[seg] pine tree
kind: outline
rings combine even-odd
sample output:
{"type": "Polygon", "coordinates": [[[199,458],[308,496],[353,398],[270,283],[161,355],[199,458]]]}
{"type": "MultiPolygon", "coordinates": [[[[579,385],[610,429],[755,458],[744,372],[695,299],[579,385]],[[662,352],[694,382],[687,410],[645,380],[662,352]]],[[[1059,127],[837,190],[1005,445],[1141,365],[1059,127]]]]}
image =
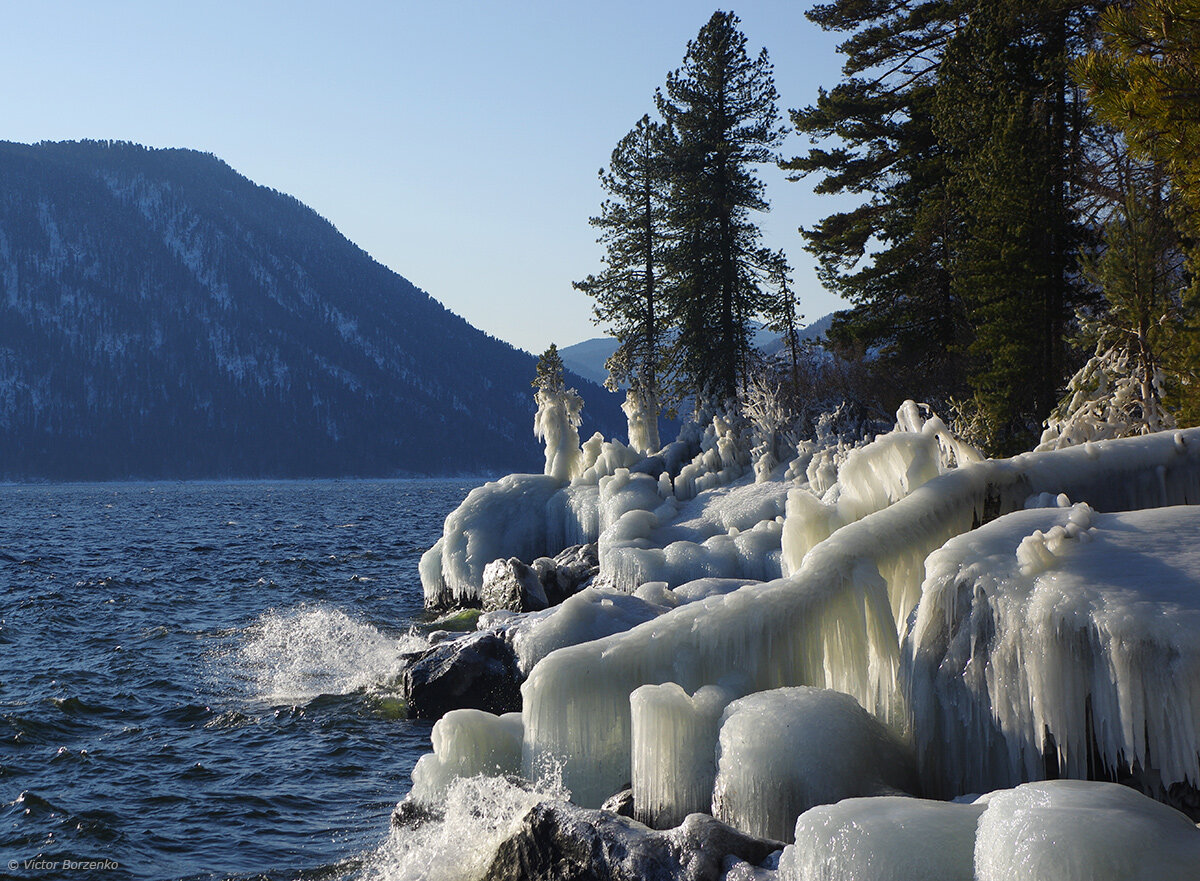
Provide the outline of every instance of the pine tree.
{"type": "Polygon", "coordinates": [[[602,232],[598,241],[606,247],[603,271],[573,285],[594,299],[595,322],[605,326],[620,343],[609,364],[611,388],[628,385],[627,410],[632,409],[631,432],[645,432],[640,445],[657,449],[657,423],[664,372],[669,372],[669,347],[664,344],[666,321],[664,305],[669,284],[664,270],[668,245],[667,206],[672,138],[669,129],[644,115],[612,152],[608,170],[600,170],[600,182],[609,198],[602,203],[600,214],[589,221],[602,232]]]}
{"type": "Polygon", "coordinates": [[[1121,131],[1135,154],[1156,164],[1169,178],[1171,215],[1183,239],[1191,283],[1180,304],[1181,344],[1172,359],[1176,375],[1193,378],[1176,389],[1180,420],[1184,424],[1200,424],[1200,346],[1200,3],[1195,0],[1137,0],[1108,7],[1100,17],[1101,45],[1075,63],[1075,73],[1086,86],[1098,116],[1121,131]]]}
{"type": "Polygon", "coordinates": [[[961,351],[965,342],[963,310],[950,286],[947,244],[946,156],[932,128],[935,87],[945,42],[963,16],[964,0],[936,0],[899,4],[862,3],[857,0],[839,0],[814,7],[807,16],[825,30],[850,34],[838,49],[845,57],[845,79],[829,90],[822,89],[814,105],[790,112],[794,127],[813,141],[811,150],[782,164],[795,181],[808,175],[821,174],[814,191],[866,198],[859,206],[832,214],[813,227],[801,230],[808,250],[817,257],[822,282],[853,305],[837,316],[828,336],[839,350],[875,352],[874,366],[892,379],[896,398],[888,407],[893,411],[907,393],[935,403],[963,393],[965,387],[961,351]]]}
{"type": "Polygon", "coordinates": [[[751,219],[751,212],[768,210],[763,184],[754,171],[754,164],[774,162],[785,130],[780,126],[772,67],[765,49],[752,59],[747,53],[745,36],[738,30],[739,19],[730,12],[716,12],[688,46],[682,67],[668,75],[665,91],[656,93],[659,112],[677,136],[673,154],[670,222],[673,232],[672,264],[675,280],[669,303],[677,326],[682,371],[694,390],[736,402],[740,381],[747,374],[751,348],[748,323],[768,307],[770,298],[762,283],[772,264],[773,254],[760,245],[761,233],[751,219]]]}
{"type": "Polygon", "coordinates": [[[1078,51],[1076,35],[1086,32],[1087,11],[1066,3],[1032,4],[1018,0],[978,0],[963,26],[948,43],[936,86],[935,129],[947,152],[953,226],[949,235],[951,290],[963,304],[970,334],[968,375],[975,408],[986,431],[981,440],[992,452],[1011,453],[1026,449],[1056,401],[1065,376],[1065,331],[1075,306],[1083,300],[1078,269],[1079,234],[1074,206],[1078,135],[1087,118],[1072,100],[1073,91],[1066,70],[1071,52],[1078,51]]]}

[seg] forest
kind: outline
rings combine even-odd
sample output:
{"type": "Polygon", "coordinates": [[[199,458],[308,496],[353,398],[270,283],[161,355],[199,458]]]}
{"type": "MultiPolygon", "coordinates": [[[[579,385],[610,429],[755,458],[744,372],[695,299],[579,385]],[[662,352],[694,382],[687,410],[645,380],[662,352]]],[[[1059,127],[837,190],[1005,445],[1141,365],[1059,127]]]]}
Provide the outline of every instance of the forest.
{"type": "Polygon", "coordinates": [[[811,436],[819,413],[835,413],[849,428],[886,419],[908,397],[946,413],[952,429],[993,456],[1197,423],[1200,412],[1200,339],[1195,330],[1200,276],[1200,4],[1190,0],[1139,0],[1117,3],[999,0],[834,0],[806,13],[820,27],[841,36],[842,77],[784,116],[767,49],[751,50],[734,13],[717,11],[688,45],[682,64],[654,94],[657,116],[644,115],[618,143],[600,177],[606,197],[592,221],[605,251],[601,268],[574,286],[594,298],[594,319],[621,343],[608,365],[613,388],[625,388],[631,431],[645,435],[660,413],[683,407],[788,421],[799,435],[811,436]],[[816,258],[821,282],[848,302],[820,347],[799,343],[799,306],[786,253],[765,249],[756,219],[770,208],[758,169],[772,162],[821,193],[849,196],[856,204],[799,230],[799,243],[816,258]],[[753,321],[764,322],[785,340],[781,353],[767,358],[750,343],[753,321]],[[781,155],[789,124],[809,141],[806,153],[781,155]]]}

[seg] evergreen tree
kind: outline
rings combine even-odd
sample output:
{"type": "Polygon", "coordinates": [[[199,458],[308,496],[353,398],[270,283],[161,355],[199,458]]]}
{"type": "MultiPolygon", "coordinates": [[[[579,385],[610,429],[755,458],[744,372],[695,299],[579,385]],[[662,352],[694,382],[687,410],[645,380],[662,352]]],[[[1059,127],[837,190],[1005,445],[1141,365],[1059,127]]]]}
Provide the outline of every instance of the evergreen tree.
{"type": "Polygon", "coordinates": [[[664,302],[668,288],[664,269],[668,244],[667,211],[671,133],[667,127],[644,116],[619,143],[612,154],[608,170],[600,170],[600,183],[609,197],[602,203],[600,214],[589,221],[602,232],[598,241],[606,247],[603,271],[573,285],[594,299],[595,322],[606,326],[620,344],[609,364],[611,388],[629,385],[627,408],[635,409],[640,424],[652,427],[642,442],[657,449],[657,422],[663,373],[669,369],[669,347],[663,344],[666,327],[664,302]]]}
{"type": "Polygon", "coordinates": [[[807,249],[817,257],[822,282],[853,305],[837,316],[828,336],[844,352],[873,350],[877,369],[892,379],[896,397],[887,408],[893,411],[907,393],[935,403],[964,393],[961,347],[964,341],[963,310],[950,286],[947,245],[946,157],[933,129],[935,87],[945,42],[963,15],[964,0],[936,0],[899,4],[862,3],[857,0],[839,0],[814,7],[807,16],[825,30],[850,34],[838,49],[846,57],[843,82],[820,92],[814,105],[790,112],[793,125],[814,142],[808,153],[782,164],[795,181],[809,174],[821,174],[815,192],[867,197],[859,206],[832,214],[812,228],[801,230],[807,249]]]}
{"type": "Polygon", "coordinates": [[[1086,86],[1098,116],[1120,130],[1137,156],[1154,162],[1169,178],[1171,214],[1182,236],[1191,283],[1180,304],[1181,342],[1172,358],[1174,372],[1185,380],[1176,390],[1180,420],[1185,424],[1200,424],[1200,316],[1200,60],[1200,3],[1195,0],[1135,0],[1108,7],[1100,17],[1101,45],[1077,62],[1075,72],[1086,86]]]}
{"type": "Polygon", "coordinates": [[[754,170],[754,164],[773,162],[784,132],[780,124],[772,68],[765,49],[752,59],[747,53],[745,36],[738,30],[739,20],[730,12],[716,12],[688,46],[682,67],[668,75],[666,86],[656,96],[660,113],[676,135],[671,174],[670,222],[673,232],[672,264],[675,281],[669,300],[677,327],[682,372],[693,388],[731,401],[738,398],[739,380],[746,377],[750,354],[749,321],[767,309],[770,298],[762,283],[772,266],[773,254],[760,245],[760,233],[749,212],[768,210],[764,187],[754,170]]]}
{"type": "Polygon", "coordinates": [[[1028,447],[1036,428],[1049,414],[1065,376],[1064,340],[1067,320],[1082,299],[1077,262],[1079,238],[1072,201],[1078,163],[1078,132],[1087,119],[1073,99],[1066,71],[1070,52],[1078,50],[1075,35],[1084,33],[1088,13],[1066,3],[1031,4],[1017,0],[977,0],[962,28],[948,41],[936,88],[935,130],[950,157],[948,185],[954,223],[950,237],[950,289],[964,305],[971,334],[969,382],[985,434],[980,440],[994,452],[1013,453],[1028,447]]]}

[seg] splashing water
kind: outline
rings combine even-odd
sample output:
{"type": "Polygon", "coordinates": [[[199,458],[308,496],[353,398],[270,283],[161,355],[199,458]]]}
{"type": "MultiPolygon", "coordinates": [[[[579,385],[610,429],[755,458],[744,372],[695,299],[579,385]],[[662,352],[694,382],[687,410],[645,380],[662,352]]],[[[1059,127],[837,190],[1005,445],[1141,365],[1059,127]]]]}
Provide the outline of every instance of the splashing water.
{"type": "Polygon", "coordinates": [[[471,881],[484,877],[501,843],[518,829],[522,819],[534,805],[548,801],[565,801],[570,797],[557,779],[543,779],[533,786],[503,778],[479,776],[454,780],[447,791],[443,817],[412,828],[393,828],[388,838],[375,853],[367,857],[359,877],[360,881],[471,881]]]}
{"type": "Polygon", "coordinates": [[[271,703],[304,702],[321,695],[338,695],[367,690],[389,690],[395,687],[403,669],[403,654],[423,649],[428,644],[421,637],[411,634],[399,637],[388,636],[369,623],[354,618],[338,609],[321,606],[314,608],[303,605],[290,611],[270,610],[248,629],[245,643],[236,654],[237,664],[249,679],[254,696],[271,703]]]}

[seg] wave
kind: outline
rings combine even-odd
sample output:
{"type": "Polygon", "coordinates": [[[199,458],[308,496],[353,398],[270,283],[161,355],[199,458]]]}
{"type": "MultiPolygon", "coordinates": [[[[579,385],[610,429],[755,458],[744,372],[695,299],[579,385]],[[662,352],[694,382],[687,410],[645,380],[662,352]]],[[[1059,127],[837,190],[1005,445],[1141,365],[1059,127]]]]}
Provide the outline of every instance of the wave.
{"type": "Polygon", "coordinates": [[[387,839],[376,852],[365,857],[358,881],[468,881],[484,877],[501,843],[516,831],[522,819],[534,805],[549,800],[565,800],[569,797],[558,780],[552,776],[532,787],[503,778],[479,777],[456,779],[447,790],[443,816],[414,826],[393,827],[387,839]]]}
{"type": "Polygon", "coordinates": [[[288,611],[270,610],[247,630],[244,644],[236,651],[236,663],[249,681],[255,697],[273,703],[304,703],[323,695],[341,695],[364,691],[370,692],[395,688],[403,668],[403,655],[426,648],[427,642],[419,636],[407,635],[399,638],[387,635],[371,624],[355,618],[336,608],[302,606],[288,611]]]}

